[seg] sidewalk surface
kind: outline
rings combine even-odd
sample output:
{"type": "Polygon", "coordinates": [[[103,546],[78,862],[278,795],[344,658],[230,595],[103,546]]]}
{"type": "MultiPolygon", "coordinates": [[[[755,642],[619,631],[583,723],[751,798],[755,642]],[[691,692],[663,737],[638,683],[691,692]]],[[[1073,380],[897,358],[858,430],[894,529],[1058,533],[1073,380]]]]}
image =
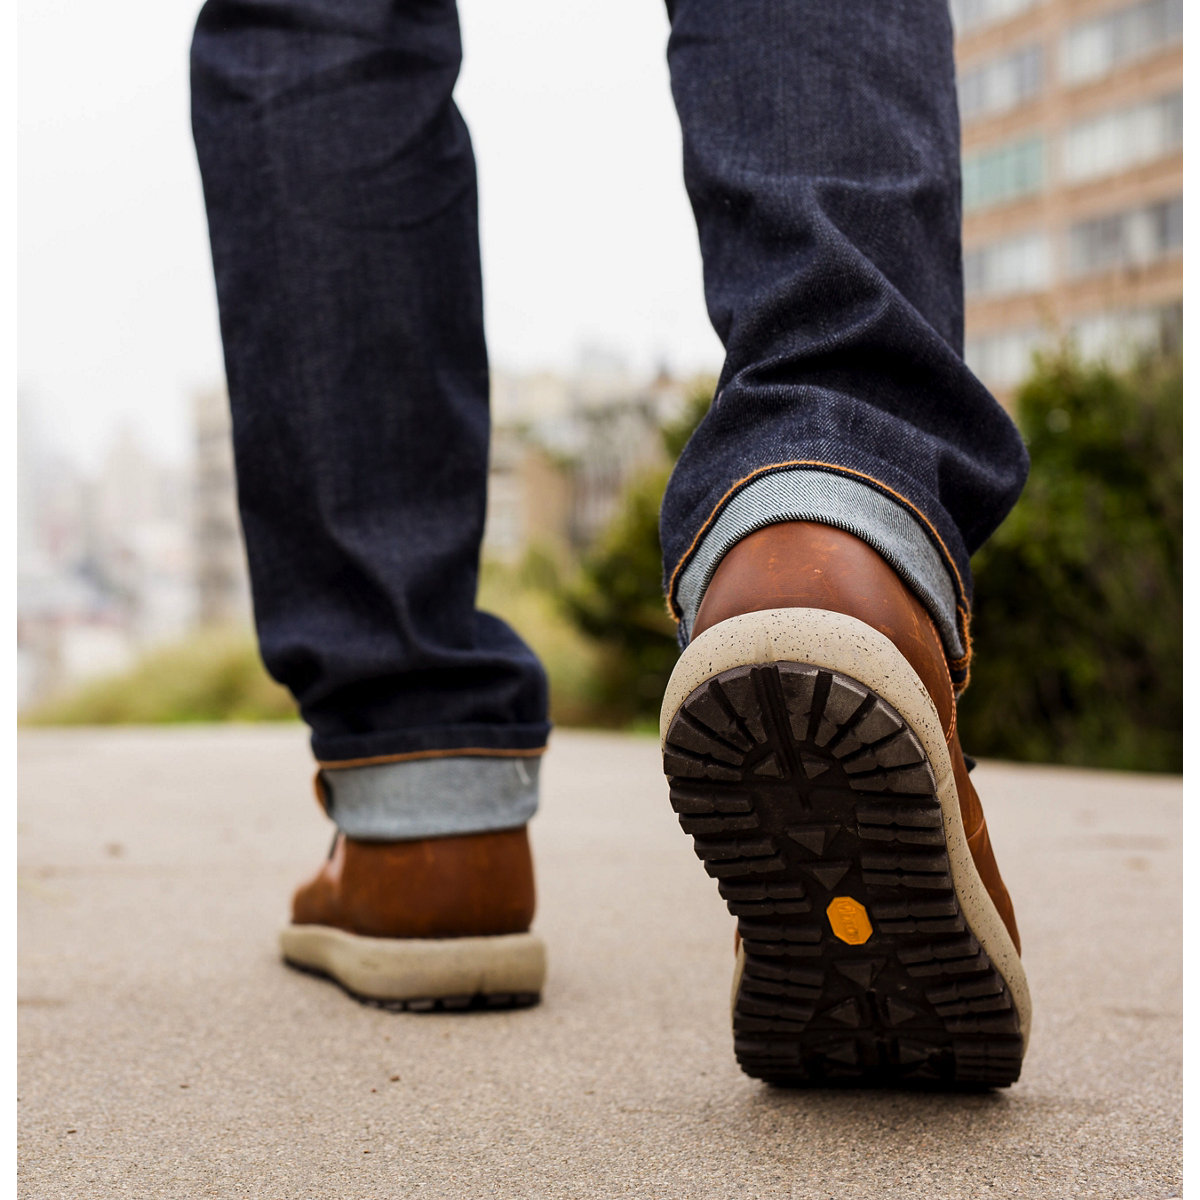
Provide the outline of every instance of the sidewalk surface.
{"type": "Polygon", "coordinates": [[[846,1200],[1006,1197],[1170,1197],[1180,1195],[1181,1014],[1180,787],[1176,779],[983,764],[976,773],[998,854],[1017,906],[1036,1009],[1024,1078],[1009,1091],[971,1095],[776,1091],[741,1075],[732,1058],[728,1013],[733,924],[670,810],[652,739],[557,732],[545,765],[543,811],[532,828],[540,878],[539,929],[550,946],[550,979],[541,1007],[509,1014],[396,1015],[358,1005],[329,984],[283,968],[274,943],[292,887],[321,862],[331,832],[312,799],[309,759],[300,727],[27,733],[21,736],[19,1058],[21,1195],[29,1198],[370,1197],[793,1197],[846,1200]]]}

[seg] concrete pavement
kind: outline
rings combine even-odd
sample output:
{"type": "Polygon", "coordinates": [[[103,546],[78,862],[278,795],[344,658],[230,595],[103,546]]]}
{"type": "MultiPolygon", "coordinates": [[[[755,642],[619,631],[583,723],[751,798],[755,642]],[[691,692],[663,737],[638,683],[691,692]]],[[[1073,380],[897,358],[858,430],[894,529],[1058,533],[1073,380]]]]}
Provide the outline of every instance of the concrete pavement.
{"type": "Polygon", "coordinates": [[[550,945],[550,981],[541,1007],[511,1014],[404,1015],[360,1007],[331,985],[281,967],[274,942],[291,888],[322,859],[331,831],[311,799],[310,765],[300,727],[34,732],[21,735],[19,910],[19,1148],[23,1197],[338,1197],[767,1197],[953,1200],[982,1197],[1170,1197],[1180,1195],[1181,1014],[1180,787],[1177,779],[982,764],[976,777],[1022,929],[1036,1016],[1023,1079],[1009,1091],[974,1096],[776,1091],[742,1076],[732,1058],[727,1011],[733,924],[668,807],[653,740],[560,731],[546,761],[543,811],[532,828],[540,876],[539,929],[550,945]]]}

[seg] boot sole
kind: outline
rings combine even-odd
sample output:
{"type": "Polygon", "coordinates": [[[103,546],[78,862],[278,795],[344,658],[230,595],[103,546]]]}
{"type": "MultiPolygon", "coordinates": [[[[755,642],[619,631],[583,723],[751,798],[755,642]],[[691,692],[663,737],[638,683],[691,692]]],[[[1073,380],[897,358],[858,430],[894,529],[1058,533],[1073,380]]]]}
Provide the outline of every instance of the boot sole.
{"type": "Polygon", "coordinates": [[[281,930],[280,947],[284,960],[293,967],[331,979],[356,999],[375,1006],[401,1011],[414,1011],[525,1007],[537,1003],[546,977],[546,955],[543,941],[533,933],[442,939],[394,939],[367,937],[326,926],[292,924],[281,930]]]}
{"type": "Polygon", "coordinates": [[[687,647],[667,687],[661,729],[672,806],[737,922],[740,939],[733,991],[734,1049],[745,1073],[777,1085],[937,1086],[992,1087],[1009,1085],[1019,1077],[1031,1016],[1027,984],[1016,948],[977,871],[965,837],[950,757],[934,705],[918,676],[889,639],[861,621],[825,610],[785,609],[737,616],[708,630],[687,647]]]}

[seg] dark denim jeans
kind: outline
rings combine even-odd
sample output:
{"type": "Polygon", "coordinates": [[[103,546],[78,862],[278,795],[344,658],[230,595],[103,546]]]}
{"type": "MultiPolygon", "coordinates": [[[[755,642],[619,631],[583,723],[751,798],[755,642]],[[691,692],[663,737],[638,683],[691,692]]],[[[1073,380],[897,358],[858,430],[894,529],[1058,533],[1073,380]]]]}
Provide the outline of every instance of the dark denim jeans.
{"type": "MultiPolygon", "coordinates": [[[[310,726],[332,813],[343,829],[362,837],[418,836],[520,824],[536,807],[536,760],[548,734],[545,676],[535,656],[505,623],[474,608],[488,447],[488,371],[483,329],[474,163],[468,133],[452,99],[462,49],[452,0],[207,0],[192,45],[193,123],[207,203],[233,417],[239,491],[261,649],[270,672],[293,691],[310,726]]],[[[877,546],[919,593],[940,625],[955,671],[966,672],[971,555],[1016,501],[1028,464],[1016,429],[962,361],[959,149],[950,24],[945,1],[675,0],[669,49],[672,86],[684,134],[684,172],[700,235],[709,313],[728,351],[714,406],[682,456],[662,505],[662,537],[669,599],[685,637],[716,562],[740,536],[774,521],[803,518],[839,525],[877,546]]]]}

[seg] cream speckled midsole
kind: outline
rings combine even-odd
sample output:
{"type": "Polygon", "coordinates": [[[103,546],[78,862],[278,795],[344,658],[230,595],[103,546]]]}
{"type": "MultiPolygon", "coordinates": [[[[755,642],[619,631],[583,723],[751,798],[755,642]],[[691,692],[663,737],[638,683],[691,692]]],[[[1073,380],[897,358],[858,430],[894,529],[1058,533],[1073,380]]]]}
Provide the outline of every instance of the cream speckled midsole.
{"type": "Polygon", "coordinates": [[[533,933],[442,939],[393,939],[366,937],[319,925],[290,925],[281,930],[280,945],[283,957],[291,963],[327,974],[358,995],[379,1000],[410,1000],[487,995],[539,993],[545,981],[546,957],[543,941],[533,933]]]}
{"type": "MultiPolygon", "coordinates": [[[[1031,1007],[1028,986],[1018,951],[977,870],[966,839],[949,750],[932,699],[914,669],[886,636],[858,619],[822,609],[788,608],[737,615],[710,628],[690,643],[677,664],[666,689],[660,719],[660,737],[665,746],[668,729],[686,698],[707,680],[736,667],[759,663],[794,662],[835,671],[857,680],[892,706],[920,741],[936,780],[936,794],[942,813],[951,878],[963,916],[977,941],[1007,985],[1017,1012],[1022,1038],[1027,1042],[1031,1025],[1031,1007]]],[[[744,955],[739,952],[733,990],[736,997],[744,955]]]]}

